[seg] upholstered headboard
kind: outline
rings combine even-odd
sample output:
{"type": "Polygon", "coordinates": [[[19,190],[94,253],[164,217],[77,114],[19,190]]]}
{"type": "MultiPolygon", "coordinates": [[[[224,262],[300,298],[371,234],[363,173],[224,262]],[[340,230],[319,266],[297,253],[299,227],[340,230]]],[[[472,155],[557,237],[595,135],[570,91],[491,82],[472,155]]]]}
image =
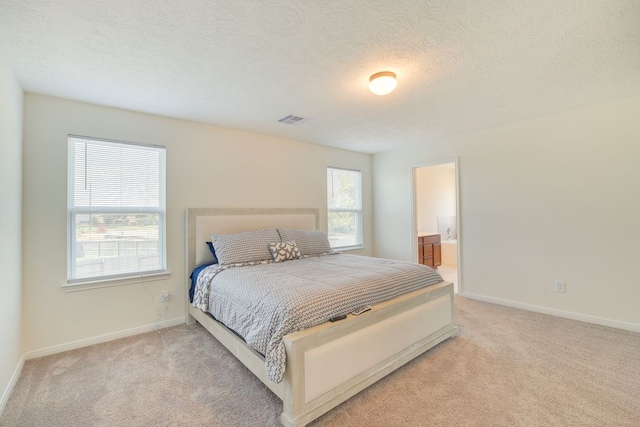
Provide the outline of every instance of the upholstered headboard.
{"type": "Polygon", "coordinates": [[[319,230],[319,208],[276,208],[270,209],[248,208],[244,209],[214,208],[187,208],[186,223],[187,230],[186,257],[187,274],[189,275],[197,265],[213,261],[212,256],[206,244],[211,233],[232,233],[271,228],[292,228],[308,230],[319,230]]]}

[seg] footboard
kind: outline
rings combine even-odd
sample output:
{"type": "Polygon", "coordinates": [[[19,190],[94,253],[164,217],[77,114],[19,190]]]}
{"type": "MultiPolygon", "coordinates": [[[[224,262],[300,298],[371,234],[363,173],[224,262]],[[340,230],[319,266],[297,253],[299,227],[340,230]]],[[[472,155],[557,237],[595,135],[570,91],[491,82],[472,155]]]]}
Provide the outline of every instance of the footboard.
{"type": "Polygon", "coordinates": [[[443,283],[415,291],[386,303],[378,304],[370,311],[358,317],[350,315],[347,320],[334,323],[325,323],[309,329],[287,335],[284,339],[287,355],[287,369],[285,373],[282,424],[293,427],[303,426],[427,350],[457,333],[453,320],[453,284],[443,283]]]}

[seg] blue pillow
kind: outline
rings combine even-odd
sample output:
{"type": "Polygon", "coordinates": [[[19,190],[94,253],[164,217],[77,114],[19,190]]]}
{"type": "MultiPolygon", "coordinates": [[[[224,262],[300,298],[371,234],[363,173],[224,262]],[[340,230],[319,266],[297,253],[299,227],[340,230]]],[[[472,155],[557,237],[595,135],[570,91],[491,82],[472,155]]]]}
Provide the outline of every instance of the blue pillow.
{"type": "Polygon", "coordinates": [[[190,302],[193,302],[194,293],[197,281],[197,278],[201,271],[205,268],[211,265],[213,265],[213,263],[208,263],[199,266],[194,269],[190,276],[191,281],[191,285],[189,290],[189,294],[190,302]]]}
{"type": "Polygon", "coordinates": [[[218,258],[217,260],[215,249],[211,241],[206,242],[213,256],[214,260],[213,259],[213,264],[219,263],[218,262],[218,258]]]}

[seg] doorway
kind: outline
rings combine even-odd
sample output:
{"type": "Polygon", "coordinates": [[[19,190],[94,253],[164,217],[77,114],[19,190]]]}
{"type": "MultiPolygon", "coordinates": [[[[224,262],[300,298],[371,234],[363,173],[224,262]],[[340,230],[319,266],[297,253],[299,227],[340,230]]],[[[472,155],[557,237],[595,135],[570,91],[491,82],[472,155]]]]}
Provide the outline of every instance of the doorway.
{"type": "Polygon", "coordinates": [[[446,281],[453,282],[455,292],[460,293],[462,288],[461,277],[461,245],[460,232],[458,163],[457,158],[443,160],[412,165],[412,199],[413,203],[412,214],[413,233],[412,248],[414,261],[421,262],[416,240],[427,235],[431,241],[435,237],[440,239],[440,247],[434,246],[434,251],[440,251],[440,264],[435,267],[446,281]]]}

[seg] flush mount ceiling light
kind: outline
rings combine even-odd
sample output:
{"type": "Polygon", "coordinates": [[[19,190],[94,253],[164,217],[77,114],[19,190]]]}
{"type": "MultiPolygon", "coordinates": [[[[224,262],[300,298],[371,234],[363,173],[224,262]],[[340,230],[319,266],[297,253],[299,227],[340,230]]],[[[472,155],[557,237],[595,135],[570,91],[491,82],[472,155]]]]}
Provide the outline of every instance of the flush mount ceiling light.
{"type": "Polygon", "coordinates": [[[374,73],[370,78],[369,88],[371,92],[377,95],[384,95],[388,94],[394,90],[397,85],[396,74],[392,72],[388,71],[374,73]]]}

